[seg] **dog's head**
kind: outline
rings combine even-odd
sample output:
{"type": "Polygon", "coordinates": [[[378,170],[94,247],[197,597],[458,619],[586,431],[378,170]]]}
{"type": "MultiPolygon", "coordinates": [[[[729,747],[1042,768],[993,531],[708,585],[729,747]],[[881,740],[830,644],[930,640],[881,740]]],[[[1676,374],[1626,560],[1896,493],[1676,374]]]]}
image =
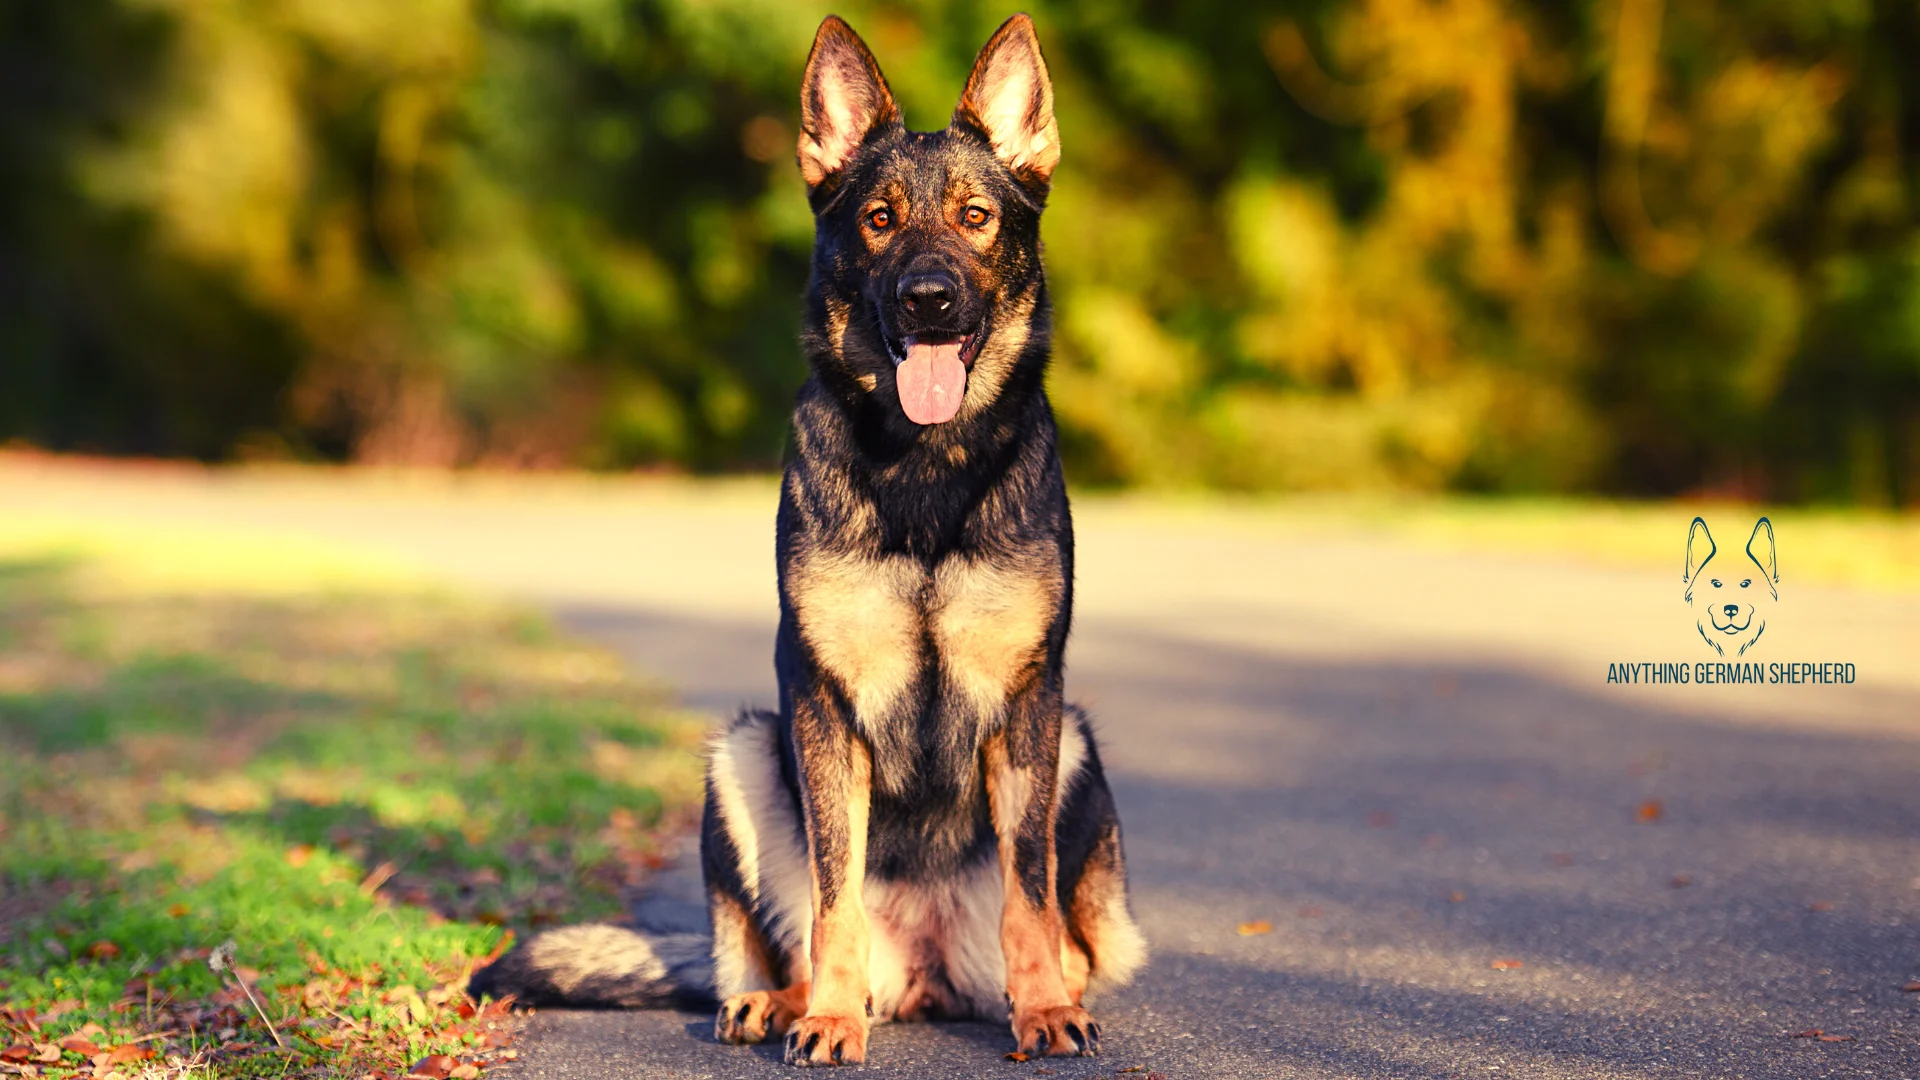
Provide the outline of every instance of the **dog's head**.
{"type": "Polygon", "coordinates": [[[1037,386],[1045,357],[1045,294],[1040,262],[1039,219],[1060,149],[1051,86],[1031,20],[1018,14],[1001,26],[980,51],[948,127],[933,133],[909,132],[873,55],[845,21],[829,16],[818,30],[804,75],[798,156],[817,223],[807,340],[810,358],[828,388],[853,405],[872,404],[907,431],[987,410],[1015,382],[1037,386]]]}
{"type": "Polygon", "coordinates": [[[1694,518],[1689,531],[1684,579],[1686,600],[1694,612],[1699,636],[1723,656],[1731,649],[1740,656],[1760,638],[1778,594],[1777,556],[1771,520],[1761,516],[1750,537],[1743,556],[1730,561],[1721,556],[1703,518],[1694,518]]]}

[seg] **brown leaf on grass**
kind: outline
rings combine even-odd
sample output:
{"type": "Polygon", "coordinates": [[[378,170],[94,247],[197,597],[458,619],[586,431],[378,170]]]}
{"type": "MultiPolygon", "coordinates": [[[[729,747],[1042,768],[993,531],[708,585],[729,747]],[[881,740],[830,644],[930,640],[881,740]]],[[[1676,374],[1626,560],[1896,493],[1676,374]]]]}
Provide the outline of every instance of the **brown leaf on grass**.
{"type": "Polygon", "coordinates": [[[1024,1063],[1030,1060],[1029,1055],[1016,1051],[1004,1055],[1005,1060],[1024,1063]]]}
{"type": "Polygon", "coordinates": [[[1816,1041],[1823,1042],[1839,1042],[1854,1041],[1855,1036],[1849,1035],[1821,1034],[1815,1037],[1816,1041]]]}
{"type": "Polygon", "coordinates": [[[1643,824],[1653,824],[1661,820],[1664,812],[1664,807],[1660,800],[1650,799],[1641,803],[1636,810],[1636,820],[1643,824]]]}
{"type": "Polygon", "coordinates": [[[365,896],[371,897],[384,884],[398,872],[398,867],[390,861],[381,863],[368,873],[359,885],[358,890],[365,896]]]}
{"type": "Polygon", "coordinates": [[[170,917],[179,918],[187,916],[190,912],[190,908],[186,905],[182,903],[174,903],[168,907],[167,913],[170,917]]]}
{"type": "Polygon", "coordinates": [[[29,1060],[33,1053],[32,1048],[26,1044],[15,1044],[0,1050],[0,1061],[12,1063],[20,1063],[29,1060]]]}
{"type": "Polygon", "coordinates": [[[77,1034],[72,1034],[59,1039],[57,1043],[60,1049],[86,1057],[90,1057],[101,1052],[100,1048],[93,1043],[85,1036],[77,1034]]]}
{"type": "Polygon", "coordinates": [[[1920,981],[1911,981],[1902,985],[1900,988],[1903,992],[1920,992],[1920,981]]]}
{"type": "Polygon", "coordinates": [[[1254,920],[1239,924],[1237,929],[1240,936],[1250,936],[1263,935],[1272,932],[1273,926],[1269,920],[1254,920]]]}
{"type": "Polygon", "coordinates": [[[1669,884],[1672,889],[1681,889],[1689,887],[1694,884],[1694,878],[1689,874],[1681,873],[1673,876],[1670,880],[1669,884]]]}
{"type": "Polygon", "coordinates": [[[62,1055],[62,1048],[49,1042],[36,1047],[33,1059],[38,1062],[50,1064],[60,1062],[62,1055]]]}
{"type": "Polygon", "coordinates": [[[310,860],[315,850],[314,845],[302,843],[291,846],[285,851],[285,858],[288,864],[297,869],[305,866],[310,860]]]}
{"type": "Polygon", "coordinates": [[[480,1075],[480,1068],[472,1063],[462,1063],[454,1068],[449,1075],[451,1080],[473,1080],[480,1075]]]}
{"type": "Polygon", "coordinates": [[[415,1062],[409,1069],[408,1076],[425,1078],[425,1080],[447,1080],[456,1065],[455,1059],[447,1055],[431,1055],[415,1062]]]}
{"type": "Polygon", "coordinates": [[[155,1052],[151,1047],[133,1044],[124,1044],[111,1050],[107,1056],[107,1064],[116,1065],[147,1060],[155,1056],[155,1052]]]}
{"type": "Polygon", "coordinates": [[[1505,958],[1497,958],[1492,960],[1490,965],[1493,970],[1513,970],[1523,968],[1525,963],[1519,959],[1505,958]]]}
{"type": "Polygon", "coordinates": [[[119,946],[111,941],[102,939],[94,942],[86,948],[86,954],[94,960],[107,960],[112,959],[120,955],[121,950],[119,946]]]}

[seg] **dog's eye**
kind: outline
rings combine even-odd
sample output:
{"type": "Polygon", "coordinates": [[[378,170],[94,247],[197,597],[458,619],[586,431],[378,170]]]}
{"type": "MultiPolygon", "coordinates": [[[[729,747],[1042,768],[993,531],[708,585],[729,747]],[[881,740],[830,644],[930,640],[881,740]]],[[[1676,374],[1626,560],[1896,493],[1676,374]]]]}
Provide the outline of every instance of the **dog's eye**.
{"type": "Polygon", "coordinates": [[[1722,587],[1722,582],[1717,579],[1712,579],[1711,583],[1713,587],[1718,588],[1722,587]]]}
{"type": "Polygon", "coordinates": [[[870,211],[867,218],[867,222],[871,228],[877,231],[886,231],[893,223],[893,216],[888,208],[882,207],[870,211]]]}
{"type": "Polygon", "coordinates": [[[1749,587],[1751,583],[1751,579],[1746,579],[1741,582],[1741,587],[1745,588],[1749,587]]]}
{"type": "Polygon", "coordinates": [[[977,228],[985,225],[991,218],[991,212],[980,206],[968,206],[964,212],[963,219],[968,226],[977,228]]]}

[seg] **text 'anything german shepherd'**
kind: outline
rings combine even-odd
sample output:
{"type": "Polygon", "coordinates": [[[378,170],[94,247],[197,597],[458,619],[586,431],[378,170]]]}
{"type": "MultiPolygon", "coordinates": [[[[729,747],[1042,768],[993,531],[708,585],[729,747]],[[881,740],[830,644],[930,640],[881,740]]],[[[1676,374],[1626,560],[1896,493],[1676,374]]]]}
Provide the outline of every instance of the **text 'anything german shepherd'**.
{"type": "Polygon", "coordinates": [[[644,1006],[713,992],[720,1040],[744,1044],[783,1034],[789,1064],[861,1063],[871,1019],[1010,1019],[1020,1052],[1093,1054],[1100,1028],[1080,1005],[1086,990],[1126,982],[1145,960],[1145,945],[1128,908],[1119,823],[1085,717],[1063,703],[1063,664],[1072,600],[1072,529],[1043,375],[1049,356],[1050,307],[1040,259],[1039,218],[1060,151],[1050,84],[1030,19],[1007,21],[982,48],[947,129],[910,133],[871,54],[845,22],[831,16],[820,26],[804,74],[799,160],[818,225],[803,340],[813,370],[794,410],[796,449],[786,470],[777,522],[779,713],[746,713],[712,744],[701,855],[712,930],[709,972],[701,936],[667,937],[602,925],[542,935],[475,976],[474,989],[530,1002],[644,1006]]]}

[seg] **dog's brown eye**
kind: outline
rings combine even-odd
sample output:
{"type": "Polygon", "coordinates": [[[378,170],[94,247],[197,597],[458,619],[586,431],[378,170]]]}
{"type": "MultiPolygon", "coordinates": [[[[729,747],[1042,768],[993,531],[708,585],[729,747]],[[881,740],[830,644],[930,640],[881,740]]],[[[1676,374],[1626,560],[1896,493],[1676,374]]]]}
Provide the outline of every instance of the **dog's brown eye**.
{"type": "Polygon", "coordinates": [[[964,220],[967,225],[978,228],[985,225],[991,216],[990,212],[984,208],[977,206],[968,206],[964,213],[964,220]]]}
{"type": "Polygon", "coordinates": [[[871,211],[868,216],[868,223],[875,231],[883,231],[889,228],[893,222],[893,218],[889,209],[883,207],[871,211]]]}

